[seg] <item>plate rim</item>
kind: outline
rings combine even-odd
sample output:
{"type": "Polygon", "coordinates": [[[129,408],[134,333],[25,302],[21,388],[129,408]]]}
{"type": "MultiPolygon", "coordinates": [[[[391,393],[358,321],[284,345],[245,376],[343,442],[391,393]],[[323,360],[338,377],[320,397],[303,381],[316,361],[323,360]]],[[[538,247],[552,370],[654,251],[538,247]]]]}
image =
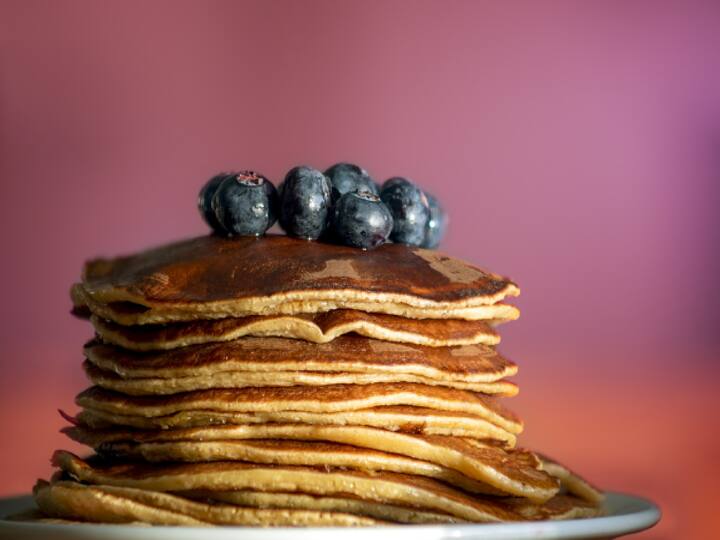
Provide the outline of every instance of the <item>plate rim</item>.
{"type": "MultiPolygon", "coordinates": [[[[414,534],[418,534],[417,540],[424,538],[457,538],[469,540],[481,533],[483,538],[515,538],[520,533],[527,534],[522,538],[551,538],[555,539],[586,538],[595,538],[636,533],[653,527],[661,520],[662,512],[657,504],[647,498],[620,492],[606,491],[606,504],[624,504],[636,508],[630,510],[592,518],[482,524],[432,525],[402,525],[403,529],[410,529],[414,534]],[[587,530],[590,524],[592,531],[587,530]]],[[[235,526],[224,526],[215,528],[199,527],[157,526],[140,528],[130,525],[81,524],[82,530],[88,534],[98,533],[98,538],[107,532],[127,534],[129,539],[135,534],[149,538],[153,537],[162,538],[170,529],[176,533],[182,531],[182,538],[187,538],[191,533],[203,534],[211,533],[214,538],[237,538],[238,533],[243,532],[255,538],[267,540],[277,540],[281,538],[335,538],[339,531],[348,539],[365,537],[370,534],[388,532],[397,533],[397,525],[350,528],[344,527],[280,527],[276,528],[235,526]]],[[[51,523],[26,522],[7,520],[5,515],[0,514],[0,531],[14,529],[18,532],[67,531],[78,526],[51,523]]],[[[0,497],[0,512],[4,506],[32,503],[32,494],[0,497]]]]}

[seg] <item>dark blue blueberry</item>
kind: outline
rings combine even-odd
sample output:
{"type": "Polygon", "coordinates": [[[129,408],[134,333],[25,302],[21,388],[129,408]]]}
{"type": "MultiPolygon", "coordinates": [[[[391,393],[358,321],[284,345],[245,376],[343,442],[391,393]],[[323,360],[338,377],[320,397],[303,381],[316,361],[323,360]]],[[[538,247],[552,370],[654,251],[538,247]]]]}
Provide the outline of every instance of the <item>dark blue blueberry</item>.
{"type": "Polygon", "coordinates": [[[346,193],[357,191],[367,191],[375,195],[379,194],[378,188],[376,184],[365,170],[356,165],[348,163],[338,163],[327,169],[324,173],[330,180],[335,192],[335,199],[337,199],[346,193]]]}
{"type": "Polygon", "coordinates": [[[386,242],[393,228],[393,219],[388,209],[376,195],[366,191],[345,193],[336,203],[333,212],[332,227],[334,240],[346,245],[366,249],[372,249],[386,242]]]}
{"type": "Polygon", "coordinates": [[[394,225],[390,238],[394,242],[415,246],[419,246],[424,242],[427,223],[430,217],[430,211],[427,199],[422,191],[411,181],[401,177],[393,177],[384,183],[379,197],[388,207],[393,217],[394,225]]]}
{"type": "Polygon", "coordinates": [[[330,180],[319,171],[310,167],[300,166],[292,169],[288,172],[283,182],[283,187],[280,200],[280,212],[279,219],[281,227],[285,230],[288,235],[313,240],[318,239],[326,230],[330,215],[330,209],[332,204],[330,180]]]}
{"type": "Polygon", "coordinates": [[[222,233],[226,232],[216,217],[212,209],[211,203],[217,189],[223,180],[233,174],[225,172],[218,174],[213,177],[204,185],[199,194],[198,199],[198,208],[204,220],[215,232],[222,233]]]}
{"type": "Polygon", "coordinates": [[[275,187],[268,179],[259,174],[252,171],[241,171],[222,180],[212,199],[211,206],[218,221],[228,234],[243,236],[257,236],[261,235],[274,224],[277,218],[279,201],[275,187]]]}
{"type": "Polygon", "coordinates": [[[430,211],[430,216],[426,226],[425,238],[421,247],[432,249],[437,248],[444,236],[447,226],[448,219],[447,215],[437,199],[426,192],[426,198],[427,198],[430,211]]]}

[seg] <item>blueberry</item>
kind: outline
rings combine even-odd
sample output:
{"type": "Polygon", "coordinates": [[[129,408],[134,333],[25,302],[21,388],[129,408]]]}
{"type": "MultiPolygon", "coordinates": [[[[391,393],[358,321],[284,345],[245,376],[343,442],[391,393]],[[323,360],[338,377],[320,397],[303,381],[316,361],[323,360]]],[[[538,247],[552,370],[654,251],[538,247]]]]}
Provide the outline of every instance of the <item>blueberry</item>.
{"type": "Polygon", "coordinates": [[[348,163],[338,163],[327,169],[324,173],[330,180],[334,189],[336,199],[349,192],[360,191],[368,191],[375,195],[379,194],[378,188],[376,184],[365,170],[356,165],[348,163]]]}
{"type": "Polygon", "coordinates": [[[334,208],[332,222],[333,233],[336,240],[346,245],[367,249],[372,249],[386,242],[393,228],[393,218],[388,209],[377,196],[367,191],[345,193],[336,203],[334,208]]]}
{"type": "Polygon", "coordinates": [[[288,172],[282,184],[283,188],[280,199],[280,212],[279,219],[281,227],[285,230],[288,235],[312,240],[316,240],[323,234],[327,227],[332,202],[331,197],[331,181],[319,171],[310,167],[300,166],[292,169],[288,172]]]}
{"type": "Polygon", "coordinates": [[[422,191],[411,181],[401,177],[393,177],[384,183],[379,197],[388,207],[393,217],[394,225],[390,238],[394,242],[415,246],[419,246],[424,242],[427,223],[430,217],[430,211],[427,199],[422,191]]]}
{"type": "Polygon", "coordinates": [[[447,215],[437,199],[430,194],[426,193],[430,212],[430,216],[426,226],[425,237],[421,247],[432,249],[437,248],[441,241],[446,231],[448,218],[447,215]]]}
{"type": "Polygon", "coordinates": [[[226,232],[218,220],[212,209],[211,203],[217,189],[222,181],[233,174],[225,172],[216,175],[209,180],[202,188],[198,196],[198,208],[204,220],[215,232],[222,233],[226,232]]]}
{"type": "Polygon", "coordinates": [[[277,217],[279,201],[275,187],[268,179],[257,173],[250,171],[241,171],[225,178],[219,185],[211,202],[212,209],[219,222],[229,235],[252,236],[260,236],[275,223],[277,217]]]}

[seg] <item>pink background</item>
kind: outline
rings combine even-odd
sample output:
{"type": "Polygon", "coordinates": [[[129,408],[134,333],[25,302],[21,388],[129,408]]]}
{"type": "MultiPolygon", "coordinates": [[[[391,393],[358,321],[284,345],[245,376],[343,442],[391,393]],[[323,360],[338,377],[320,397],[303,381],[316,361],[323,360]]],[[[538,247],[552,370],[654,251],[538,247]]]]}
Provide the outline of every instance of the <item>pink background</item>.
{"type": "Polygon", "coordinates": [[[658,501],[666,512],[662,525],[643,538],[709,538],[720,531],[710,512],[720,502],[714,482],[720,476],[718,412],[720,218],[720,5],[716,2],[158,2],[0,1],[0,296],[0,495],[27,492],[37,476],[47,476],[53,447],[75,448],[55,432],[63,424],[55,409],[73,410],[72,396],[86,384],[80,370],[80,346],[91,335],[88,325],[69,317],[68,289],[88,256],[118,254],[206,231],[194,207],[196,192],[210,174],[228,168],[254,168],[277,180],[293,165],[305,163],[322,168],[338,160],[358,161],[380,180],[396,174],[408,175],[439,196],[451,213],[451,229],[443,250],[514,277],[523,288],[521,321],[504,327],[503,349],[521,365],[521,396],[509,403],[527,420],[525,443],[564,460],[606,488],[640,493],[658,501]]]}

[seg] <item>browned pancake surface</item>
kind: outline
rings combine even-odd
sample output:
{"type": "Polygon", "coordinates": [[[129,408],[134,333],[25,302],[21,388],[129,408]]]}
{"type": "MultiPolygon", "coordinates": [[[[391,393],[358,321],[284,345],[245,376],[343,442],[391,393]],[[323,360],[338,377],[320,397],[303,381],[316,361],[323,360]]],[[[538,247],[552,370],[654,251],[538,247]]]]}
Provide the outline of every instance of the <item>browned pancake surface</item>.
{"type": "Polygon", "coordinates": [[[376,525],[386,523],[368,517],[336,512],[322,512],[288,509],[252,508],[205,501],[193,501],[165,493],[112,486],[92,486],[70,481],[55,481],[51,483],[39,481],[33,490],[35,500],[42,512],[51,516],[85,522],[199,526],[218,525],[266,526],[343,526],[376,525]]]}
{"type": "Polygon", "coordinates": [[[569,493],[593,504],[600,504],[604,499],[604,495],[602,491],[575,472],[553,459],[542,454],[538,454],[539,459],[541,459],[542,469],[560,480],[564,490],[569,493]]]}
{"type": "MultiPolygon", "coordinates": [[[[499,428],[492,429],[494,425],[479,416],[464,412],[446,411],[410,406],[384,406],[352,411],[343,411],[332,413],[314,413],[291,411],[273,413],[239,412],[196,409],[186,410],[159,416],[146,416],[144,409],[128,410],[125,415],[105,409],[123,408],[121,403],[97,403],[97,408],[93,407],[93,398],[83,399],[85,408],[75,417],[62,413],[65,419],[75,425],[81,425],[98,429],[104,429],[121,426],[143,430],[187,428],[208,426],[275,423],[300,423],[323,426],[328,425],[354,425],[375,427],[398,432],[434,435],[454,436],[487,440],[489,429],[497,434],[499,428]]],[[[513,436],[507,438],[509,445],[515,440],[513,436]]],[[[512,435],[502,429],[505,434],[512,435]]]]}
{"type": "Polygon", "coordinates": [[[93,447],[101,454],[116,457],[138,457],[151,462],[187,462],[238,461],[271,464],[344,467],[368,471],[387,471],[431,477],[445,482],[472,493],[506,495],[503,491],[482,482],[474,480],[449,468],[398,454],[345,444],[325,442],[287,439],[239,439],[219,441],[195,441],[121,442],[101,442],[102,434],[97,435],[68,427],[64,432],[74,440],[93,447]]]}
{"type": "Polygon", "coordinates": [[[224,490],[243,489],[251,475],[262,474],[264,478],[273,477],[278,480],[273,482],[275,490],[287,489],[287,477],[301,492],[320,494],[343,494],[356,485],[369,487],[350,493],[368,500],[395,503],[411,502],[418,507],[450,513],[471,521],[515,521],[520,519],[520,515],[509,509],[502,500],[483,499],[469,495],[437,481],[419,476],[388,472],[378,473],[311,467],[256,465],[239,462],[225,462],[147,465],[136,462],[109,462],[99,459],[82,460],[69,452],[57,451],[53,457],[54,463],[73,477],[85,482],[164,491],[196,490],[201,489],[224,490]],[[330,477],[341,478],[342,482],[326,482],[330,477]],[[394,493],[388,497],[387,492],[389,485],[394,493]],[[295,479],[302,477],[302,484],[295,479]],[[376,483],[379,489],[372,489],[376,483]]]}
{"type": "MultiPolygon", "coordinates": [[[[178,430],[141,431],[121,429],[95,430],[76,426],[63,430],[74,440],[111,453],[131,453],[136,450],[143,455],[153,455],[153,460],[164,461],[180,460],[198,462],[214,460],[233,460],[271,462],[266,454],[259,457],[238,441],[275,439],[330,442],[387,453],[386,462],[392,463],[394,456],[403,456],[453,470],[473,480],[481,482],[505,493],[536,498],[550,498],[557,490],[558,482],[547,473],[539,470],[540,462],[532,453],[522,449],[508,449],[490,444],[470,443],[461,438],[453,437],[412,435],[359,426],[333,426],[325,427],[285,424],[270,425],[224,426],[178,430]],[[172,454],[168,458],[162,454],[163,447],[172,454]]],[[[296,454],[287,464],[309,464],[306,456],[296,454]]],[[[332,465],[348,465],[337,461],[340,455],[334,455],[335,461],[330,458],[323,464],[332,465]]],[[[371,460],[374,454],[367,455],[367,467],[372,469],[371,460]]]]}
{"type": "Polygon", "coordinates": [[[110,345],[91,342],[85,348],[86,357],[97,366],[130,377],[181,376],[189,372],[195,375],[205,372],[244,370],[307,371],[368,371],[383,372],[392,371],[412,373],[425,376],[444,376],[478,382],[490,382],[515,374],[518,366],[491,347],[480,345],[471,345],[448,348],[395,343],[354,336],[342,336],[328,343],[309,345],[303,341],[283,338],[249,337],[228,342],[192,346],[166,351],[134,352],[110,345]]]}
{"type": "Polygon", "coordinates": [[[88,378],[94,384],[107,389],[130,395],[167,395],[206,389],[229,388],[296,386],[312,387],[330,385],[357,385],[399,383],[411,383],[460,389],[489,395],[506,397],[517,395],[518,387],[514,383],[502,380],[491,382],[471,382],[437,379],[399,373],[364,373],[350,372],[274,371],[265,373],[250,371],[226,371],[196,376],[191,375],[179,377],[122,377],[112,371],[102,369],[85,360],[83,367],[88,378]]]}
{"type": "Polygon", "coordinates": [[[124,296],[127,300],[154,303],[202,303],[268,296],[301,291],[351,290],[364,292],[406,295],[433,301],[448,302],[475,298],[491,304],[506,294],[516,294],[517,288],[510,280],[434,251],[394,244],[387,244],[369,252],[353,248],[317,242],[307,242],[280,235],[228,238],[208,235],[170,244],[126,257],[94,260],[86,263],[83,274],[83,287],[90,296],[100,296],[111,289],[116,300],[124,296]]]}
{"type": "Polygon", "coordinates": [[[339,309],[323,313],[290,315],[272,315],[192,321],[179,323],[125,326],[97,317],[91,318],[94,328],[104,341],[135,350],[150,350],[169,349],[192,344],[226,341],[247,335],[260,335],[298,338],[320,343],[331,341],[338,335],[353,332],[390,341],[416,343],[437,346],[453,346],[480,343],[495,346],[500,340],[498,333],[484,320],[471,321],[454,319],[413,319],[380,313],[371,313],[347,309],[339,309]]]}
{"type": "Polygon", "coordinates": [[[185,410],[211,410],[249,412],[305,411],[326,413],[331,412],[366,409],[372,407],[391,405],[408,405],[475,414],[514,434],[522,432],[522,422],[519,417],[498,403],[496,399],[467,391],[412,383],[384,383],[361,386],[353,385],[331,385],[319,387],[252,387],[240,389],[219,389],[203,390],[165,396],[128,396],[93,386],[77,396],[76,401],[79,406],[109,411],[121,414],[137,414],[141,412],[144,416],[162,416],[185,410]]]}

